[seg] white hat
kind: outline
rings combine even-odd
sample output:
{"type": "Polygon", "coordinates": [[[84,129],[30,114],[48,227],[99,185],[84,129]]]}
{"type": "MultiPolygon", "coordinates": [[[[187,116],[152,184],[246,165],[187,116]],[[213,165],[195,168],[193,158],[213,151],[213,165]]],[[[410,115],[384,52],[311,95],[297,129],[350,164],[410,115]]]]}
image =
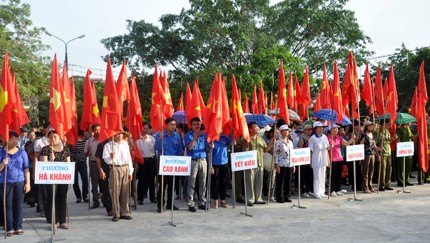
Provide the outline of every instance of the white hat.
{"type": "Polygon", "coordinates": [[[283,124],[285,125],[280,126],[279,130],[281,131],[286,130],[291,130],[287,124],[283,124]]]}
{"type": "Polygon", "coordinates": [[[369,121],[365,121],[363,124],[363,127],[366,127],[368,125],[373,125],[373,122],[369,121]]]}
{"type": "Polygon", "coordinates": [[[319,121],[315,121],[317,122],[313,123],[313,128],[320,127],[327,127],[327,125],[326,124],[319,121]]]}
{"type": "Polygon", "coordinates": [[[335,128],[339,128],[340,126],[335,123],[333,123],[330,125],[330,129],[335,128]]]}

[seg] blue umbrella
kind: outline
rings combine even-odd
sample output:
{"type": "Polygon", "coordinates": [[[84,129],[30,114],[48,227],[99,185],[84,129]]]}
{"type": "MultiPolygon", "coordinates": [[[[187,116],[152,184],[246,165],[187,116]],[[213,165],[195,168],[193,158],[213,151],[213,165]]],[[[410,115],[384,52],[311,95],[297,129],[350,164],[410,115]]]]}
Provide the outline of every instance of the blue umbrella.
{"type": "MultiPolygon", "coordinates": [[[[314,116],[320,119],[325,120],[336,123],[338,122],[338,115],[336,111],[331,109],[323,109],[314,113],[313,116],[314,116]]],[[[348,125],[352,124],[348,117],[346,117],[345,114],[340,124],[344,125],[348,125]]]]}
{"type": "Polygon", "coordinates": [[[184,111],[176,111],[178,112],[174,112],[172,116],[178,123],[187,123],[187,117],[184,111]]]}
{"type": "Polygon", "coordinates": [[[244,113],[247,123],[254,122],[260,127],[263,127],[275,123],[275,120],[269,116],[267,115],[262,114],[258,114],[244,113]]]}

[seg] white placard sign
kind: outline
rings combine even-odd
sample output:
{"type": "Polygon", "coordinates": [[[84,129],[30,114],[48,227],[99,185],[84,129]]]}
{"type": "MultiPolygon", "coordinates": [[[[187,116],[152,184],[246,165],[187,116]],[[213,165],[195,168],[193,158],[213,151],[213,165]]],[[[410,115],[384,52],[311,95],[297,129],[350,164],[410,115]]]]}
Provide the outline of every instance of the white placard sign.
{"type": "Polygon", "coordinates": [[[310,148],[297,148],[299,149],[295,149],[291,150],[291,158],[290,163],[291,161],[291,166],[295,166],[304,165],[310,164],[310,148]]]}
{"type": "Polygon", "coordinates": [[[355,161],[364,160],[365,156],[364,151],[364,144],[361,144],[357,145],[352,145],[346,146],[346,149],[347,161],[355,161]]]}
{"type": "Polygon", "coordinates": [[[190,175],[191,165],[191,157],[189,156],[173,156],[162,155],[160,158],[159,171],[159,175],[183,176],[188,176],[190,175]]]}
{"type": "Polygon", "coordinates": [[[75,170],[75,162],[37,162],[35,170],[35,184],[74,184],[75,170]]]}
{"type": "Polygon", "coordinates": [[[251,150],[251,151],[232,153],[231,154],[231,159],[232,171],[240,171],[250,169],[257,168],[258,164],[257,151],[255,150],[251,150]]]}
{"type": "Polygon", "coordinates": [[[396,145],[396,157],[402,157],[413,156],[414,154],[414,143],[412,142],[398,142],[396,145]]]}

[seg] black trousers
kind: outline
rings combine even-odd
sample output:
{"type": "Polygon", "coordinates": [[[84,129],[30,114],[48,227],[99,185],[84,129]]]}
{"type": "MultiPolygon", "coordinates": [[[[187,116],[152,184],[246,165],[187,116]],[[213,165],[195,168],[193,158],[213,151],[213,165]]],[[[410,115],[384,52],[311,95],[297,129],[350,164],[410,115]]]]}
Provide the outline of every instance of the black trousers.
{"type": "Polygon", "coordinates": [[[227,163],[223,165],[213,165],[214,170],[214,174],[212,175],[211,176],[211,190],[212,198],[216,200],[221,199],[221,200],[225,200],[226,199],[226,195],[227,183],[226,184],[227,175],[229,167],[227,163]]]}
{"type": "Polygon", "coordinates": [[[75,163],[75,183],[73,184],[73,188],[75,195],[77,199],[87,199],[88,197],[88,172],[87,168],[86,161],[80,161],[75,163]],[[79,175],[80,175],[82,182],[82,192],[81,192],[79,184],[79,175]]]}
{"type": "Polygon", "coordinates": [[[331,186],[330,192],[337,192],[341,190],[342,180],[343,161],[341,161],[337,162],[333,161],[332,165],[331,186]]]}
{"type": "Polygon", "coordinates": [[[300,181],[301,193],[306,193],[313,192],[313,171],[310,165],[301,165],[300,168],[300,181]]]}
{"type": "MultiPolygon", "coordinates": [[[[61,184],[59,185],[55,185],[56,190],[55,201],[55,205],[56,223],[66,223],[67,203],[67,199],[68,185],[65,185],[61,184]]],[[[46,219],[48,223],[51,223],[52,215],[52,211],[53,189],[53,185],[48,184],[50,185],[44,185],[45,190],[46,194],[46,198],[44,201],[44,208],[46,219]]]]}
{"type": "Polygon", "coordinates": [[[157,161],[154,156],[153,158],[145,158],[144,160],[144,164],[138,164],[139,167],[137,177],[138,181],[137,188],[137,199],[138,201],[142,200],[147,197],[147,193],[149,188],[149,197],[151,202],[154,202],[155,198],[155,181],[157,173],[157,161]]]}
{"type": "Polygon", "coordinates": [[[291,189],[292,169],[289,167],[280,167],[280,173],[276,175],[276,190],[275,188],[276,196],[276,200],[281,201],[285,199],[289,199],[291,194],[291,189]]]}
{"type": "Polygon", "coordinates": [[[157,205],[160,209],[162,204],[164,208],[164,204],[166,196],[167,196],[167,208],[170,208],[171,206],[172,200],[173,182],[173,176],[164,176],[164,180],[163,191],[164,195],[163,196],[163,200],[161,203],[161,191],[162,187],[161,184],[162,180],[162,176],[159,176],[159,181],[158,179],[159,184],[157,196],[157,205]],[[166,186],[168,186],[167,195],[166,194],[166,186]]]}
{"type": "Polygon", "coordinates": [[[101,199],[102,203],[106,209],[107,213],[108,212],[112,211],[112,201],[109,188],[109,176],[110,170],[109,165],[103,162],[102,163],[102,168],[106,176],[105,180],[100,180],[100,185],[102,193],[102,197],[101,199]]]}

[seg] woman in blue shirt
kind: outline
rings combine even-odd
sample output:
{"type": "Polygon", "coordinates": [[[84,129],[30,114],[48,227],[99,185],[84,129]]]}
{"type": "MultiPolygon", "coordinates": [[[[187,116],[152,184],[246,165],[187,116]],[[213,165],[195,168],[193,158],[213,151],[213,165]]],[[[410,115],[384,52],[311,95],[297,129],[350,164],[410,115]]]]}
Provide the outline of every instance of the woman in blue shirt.
{"type": "Polygon", "coordinates": [[[18,148],[19,135],[15,131],[10,131],[9,134],[10,139],[7,145],[7,155],[5,149],[0,149],[0,179],[1,187],[3,188],[5,179],[5,168],[7,165],[6,188],[6,196],[1,188],[0,193],[3,202],[5,195],[6,197],[6,224],[7,236],[11,236],[14,234],[21,235],[25,232],[22,229],[23,213],[22,206],[23,204],[24,194],[30,192],[30,177],[28,156],[25,150],[18,148]]]}
{"type": "Polygon", "coordinates": [[[227,208],[230,206],[225,202],[226,196],[227,184],[226,182],[228,170],[229,169],[228,162],[228,157],[227,148],[231,143],[231,139],[225,135],[221,134],[219,141],[214,141],[214,145],[212,159],[212,166],[211,170],[212,178],[211,188],[212,194],[212,198],[214,199],[214,203],[213,208],[218,208],[218,200],[221,199],[221,205],[223,208],[227,208]]]}

